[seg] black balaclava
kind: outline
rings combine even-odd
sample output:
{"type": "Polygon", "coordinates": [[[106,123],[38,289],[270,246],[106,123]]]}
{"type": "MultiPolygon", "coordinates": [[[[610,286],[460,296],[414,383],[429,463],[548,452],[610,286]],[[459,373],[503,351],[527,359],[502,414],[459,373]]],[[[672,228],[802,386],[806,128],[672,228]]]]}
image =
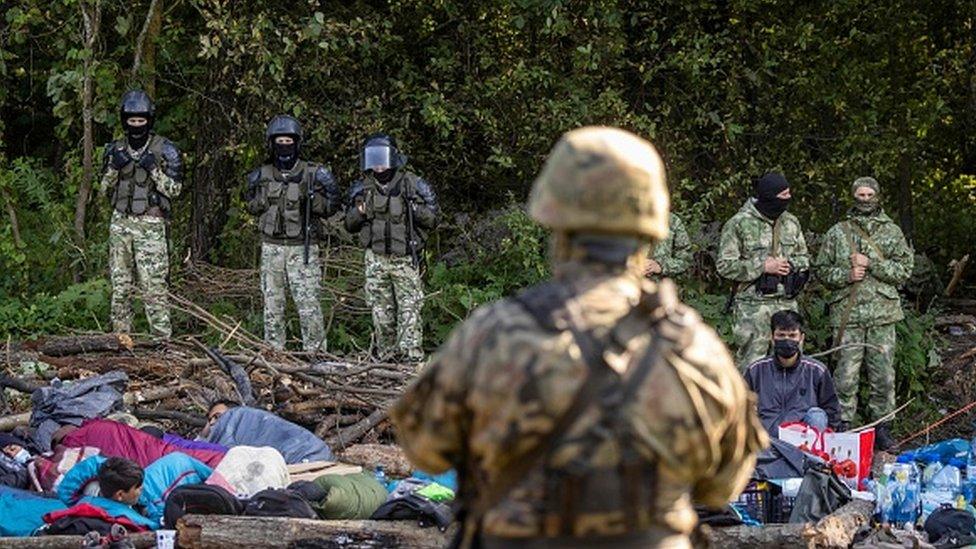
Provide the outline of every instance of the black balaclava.
{"type": "Polygon", "coordinates": [[[133,149],[138,151],[144,147],[148,140],[152,125],[152,117],[146,114],[132,114],[123,120],[123,126],[129,146],[133,149]],[[136,127],[129,124],[129,117],[145,117],[148,121],[145,125],[136,127]]]}
{"type": "Polygon", "coordinates": [[[390,182],[396,176],[397,168],[393,167],[380,172],[374,171],[374,175],[379,182],[386,184],[390,182]]]}
{"type": "Polygon", "coordinates": [[[298,136],[291,136],[294,141],[290,144],[282,144],[275,142],[272,143],[274,165],[280,170],[289,170],[294,167],[298,160],[298,136]]]}
{"type": "Polygon", "coordinates": [[[778,194],[789,188],[789,184],[786,178],[782,174],[771,172],[763,176],[756,182],[755,191],[755,207],[762,215],[770,219],[775,220],[784,212],[787,210],[790,200],[776,197],[778,194]]]}

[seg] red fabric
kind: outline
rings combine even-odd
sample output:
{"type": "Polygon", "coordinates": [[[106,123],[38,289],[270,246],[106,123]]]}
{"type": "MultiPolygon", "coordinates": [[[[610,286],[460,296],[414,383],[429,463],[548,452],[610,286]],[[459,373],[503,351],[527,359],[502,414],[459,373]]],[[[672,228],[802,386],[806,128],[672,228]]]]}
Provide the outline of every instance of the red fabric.
{"type": "Polygon", "coordinates": [[[102,508],[86,503],[80,503],[63,510],[55,511],[45,514],[43,518],[46,524],[50,524],[64,517],[71,517],[94,518],[110,523],[116,523],[121,525],[131,532],[139,532],[146,531],[149,529],[136,523],[124,516],[111,516],[102,508]]]}
{"type": "Polygon", "coordinates": [[[216,451],[197,449],[197,450],[181,448],[163,441],[147,433],[124,424],[106,419],[87,420],[80,428],[69,433],[62,441],[63,446],[74,447],[93,446],[101,449],[102,455],[109,457],[123,457],[134,461],[144,468],[163,456],[175,452],[181,452],[195,458],[213,468],[220,462],[224,454],[216,451]]]}

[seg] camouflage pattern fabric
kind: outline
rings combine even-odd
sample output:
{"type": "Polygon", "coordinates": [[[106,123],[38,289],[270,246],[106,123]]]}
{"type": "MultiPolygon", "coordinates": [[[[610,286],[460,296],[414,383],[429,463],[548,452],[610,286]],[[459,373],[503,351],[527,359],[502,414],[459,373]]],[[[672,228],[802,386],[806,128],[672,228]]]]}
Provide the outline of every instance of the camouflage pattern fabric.
{"type": "Polygon", "coordinates": [[[901,230],[881,209],[867,216],[851,210],[846,220],[834,225],[825,235],[816,262],[818,276],[825,286],[833,291],[830,301],[830,321],[835,330],[835,340],[842,339],[839,344],[858,343],[873,346],[844,349],[840,351],[834,375],[844,420],[852,421],[857,413],[857,392],[862,365],[866,366],[871,392],[867,410],[873,420],[893,410],[895,406],[895,375],[893,363],[896,341],[894,324],[904,318],[897,287],[909,278],[913,270],[914,255],[901,230]],[[852,251],[866,255],[870,261],[865,278],[856,284],[850,281],[852,251]],[[846,317],[847,322],[841,338],[837,334],[846,317]]]}
{"type": "Polygon", "coordinates": [[[816,261],[818,278],[832,291],[830,320],[833,327],[840,326],[847,300],[854,285],[849,279],[851,268],[850,256],[854,251],[866,255],[870,262],[865,279],[859,283],[848,321],[848,326],[866,327],[896,322],[904,318],[897,287],[909,279],[913,270],[914,255],[901,230],[882,210],[872,215],[858,215],[851,211],[846,220],[836,224],[825,234],[816,261]],[[858,227],[870,238],[868,243],[854,226],[858,227]],[[851,250],[851,238],[855,249],[851,250]]]}
{"type": "Polygon", "coordinates": [[[896,332],[894,323],[866,327],[849,327],[844,331],[842,344],[855,344],[870,345],[870,347],[856,346],[838,351],[838,361],[833,373],[835,385],[840,402],[842,419],[848,422],[855,422],[858,406],[858,391],[862,365],[867,371],[867,380],[870,390],[868,399],[866,419],[871,420],[880,418],[895,409],[895,380],[894,357],[896,341],[896,332]]]}
{"type": "Polygon", "coordinates": [[[264,301],[264,340],[275,349],[284,349],[286,342],[286,287],[290,288],[300,321],[304,352],[326,351],[323,317],[320,302],[320,283],[322,276],[317,243],[310,246],[308,266],[304,261],[304,245],[286,245],[264,242],[261,248],[261,284],[264,301]]]}
{"type": "MultiPolygon", "coordinates": [[[[111,310],[113,330],[120,333],[131,333],[134,315],[131,302],[134,296],[137,281],[143,299],[151,334],[164,338],[170,337],[172,331],[167,302],[168,268],[168,254],[166,238],[166,221],[161,217],[150,215],[129,215],[113,210],[109,236],[109,266],[112,289],[111,310]]],[[[182,187],[180,181],[164,172],[161,163],[157,165],[150,175],[154,183],[156,191],[171,199],[180,193],[182,187]]],[[[118,182],[119,172],[107,165],[99,186],[99,195],[103,196],[118,182]]],[[[135,162],[149,149],[137,150],[129,146],[127,150],[135,162]]]]}
{"type": "Polygon", "coordinates": [[[669,217],[669,229],[668,236],[653,247],[651,258],[661,265],[662,273],[651,278],[670,277],[676,277],[687,271],[691,264],[692,257],[690,240],[683,221],[676,214],[671,213],[669,217]]]}
{"type": "MultiPolygon", "coordinates": [[[[693,505],[721,506],[740,492],[753,471],[756,452],[765,445],[765,435],[755,415],[755,405],[720,338],[691,310],[679,304],[673,284],[666,280],[658,285],[642,277],[640,268],[628,270],[572,261],[556,267],[557,277],[569,288],[579,306],[582,328],[606,345],[605,358],[620,373],[649,347],[652,330],[669,330],[665,336],[681,342],[659,360],[623,410],[642,458],[655,465],[656,480],[648,494],[649,506],[639,510],[639,527],[655,545],[685,547],[697,519],[693,505]],[[627,316],[643,295],[651,295],[648,317],[627,316]],[[649,319],[667,317],[649,329],[649,319]]],[[[457,467],[463,493],[480,494],[504,478],[508,469],[552,429],[555,421],[568,408],[588,370],[570,333],[542,328],[518,301],[510,299],[480,307],[456,330],[391,410],[401,447],[416,466],[433,474],[457,467]]],[[[560,525],[561,516],[546,497],[546,470],[565,471],[585,449],[572,441],[601,418],[601,411],[596,404],[585,411],[556,448],[484,516],[483,536],[507,539],[553,538],[553,524],[560,525]]],[[[624,511],[606,499],[580,496],[582,506],[591,503],[610,507],[598,512],[580,512],[570,526],[575,537],[625,535],[624,511]]],[[[588,468],[613,472],[622,459],[621,445],[611,436],[590,453],[588,468]]]]}
{"type": "Polygon", "coordinates": [[[137,282],[143,300],[151,334],[165,339],[171,336],[171,326],[167,301],[168,260],[165,219],[152,216],[130,216],[114,210],[109,233],[109,266],[112,289],[111,308],[113,331],[120,333],[131,333],[134,316],[132,302],[135,295],[137,282]]]}
{"type": "Polygon", "coordinates": [[[419,271],[413,264],[410,257],[374,253],[370,248],[365,253],[365,298],[371,307],[375,341],[380,355],[398,354],[410,361],[419,362],[424,358],[422,347],[422,323],[423,287],[419,271]]]}
{"type": "Polygon", "coordinates": [[[810,260],[806,243],[800,223],[795,216],[785,211],[777,221],[779,234],[776,249],[772,250],[774,222],[763,216],[757,209],[750,198],[722,228],[716,263],[719,274],[737,285],[734,302],[733,333],[736,350],[736,365],[743,371],[753,362],[767,355],[769,341],[769,319],[774,312],[785,309],[798,310],[795,300],[785,299],[783,287],[779,285],[776,293],[765,295],[758,293],[753,283],[763,274],[765,261],[769,256],[787,258],[796,270],[810,269],[810,260]]]}

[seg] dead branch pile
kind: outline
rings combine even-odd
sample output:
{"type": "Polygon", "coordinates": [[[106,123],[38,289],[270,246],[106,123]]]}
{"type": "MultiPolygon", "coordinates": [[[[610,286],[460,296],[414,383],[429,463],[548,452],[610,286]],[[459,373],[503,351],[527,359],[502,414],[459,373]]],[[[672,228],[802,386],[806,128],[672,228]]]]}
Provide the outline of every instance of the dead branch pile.
{"type": "Polygon", "coordinates": [[[217,346],[206,346],[191,335],[160,343],[135,341],[124,335],[81,335],[21,343],[7,342],[0,357],[0,388],[11,389],[0,393],[18,396],[0,399],[0,424],[22,424],[30,407],[29,392],[55,378],[69,380],[85,378],[114,370],[126,371],[130,379],[125,400],[127,410],[143,421],[151,421],[182,434],[194,433],[204,423],[208,404],[219,398],[251,403],[312,430],[338,450],[357,442],[385,442],[392,439],[386,416],[386,407],[415,375],[416,366],[378,362],[364,357],[340,357],[326,353],[312,354],[274,351],[231,319],[219,318],[182,296],[171,294],[173,307],[189,314],[216,331],[224,340],[217,346]]]}

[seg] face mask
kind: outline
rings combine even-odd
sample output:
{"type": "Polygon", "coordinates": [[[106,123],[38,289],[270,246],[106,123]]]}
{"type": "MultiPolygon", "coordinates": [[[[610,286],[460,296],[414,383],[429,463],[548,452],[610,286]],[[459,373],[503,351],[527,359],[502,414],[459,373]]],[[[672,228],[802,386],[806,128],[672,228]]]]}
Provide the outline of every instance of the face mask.
{"type": "Polygon", "coordinates": [[[141,126],[133,126],[128,123],[128,120],[123,121],[123,125],[129,145],[134,149],[139,150],[145,145],[148,139],[151,128],[151,122],[141,126]]]}
{"type": "Polygon", "coordinates": [[[770,198],[757,198],[755,205],[757,210],[764,216],[770,219],[775,220],[786,211],[790,203],[790,199],[784,199],[776,197],[770,198]]]}
{"type": "Polygon", "coordinates": [[[396,168],[391,168],[385,170],[381,172],[373,172],[377,180],[382,183],[388,183],[392,180],[396,173],[396,168]]]}
{"type": "Polygon", "coordinates": [[[285,144],[274,143],[273,146],[275,157],[275,165],[281,169],[289,169],[294,166],[297,160],[297,143],[285,144]]]}
{"type": "Polygon", "coordinates": [[[879,205],[879,201],[877,197],[868,200],[864,200],[856,199],[854,204],[854,208],[858,213],[867,215],[873,213],[877,209],[879,205]]]}
{"type": "Polygon", "coordinates": [[[796,356],[799,352],[799,342],[792,339],[778,339],[774,341],[774,352],[777,357],[783,359],[788,359],[796,356]]]}
{"type": "Polygon", "coordinates": [[[26,449],[21,448],[21,450],[15,455],[13,459],[19,463],[23,465],[29,461],[31,457],[29,453],[26,449]]]}

